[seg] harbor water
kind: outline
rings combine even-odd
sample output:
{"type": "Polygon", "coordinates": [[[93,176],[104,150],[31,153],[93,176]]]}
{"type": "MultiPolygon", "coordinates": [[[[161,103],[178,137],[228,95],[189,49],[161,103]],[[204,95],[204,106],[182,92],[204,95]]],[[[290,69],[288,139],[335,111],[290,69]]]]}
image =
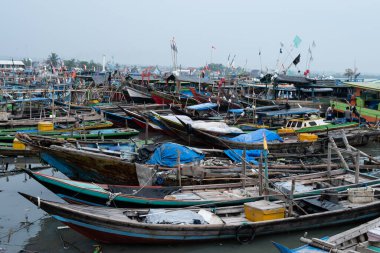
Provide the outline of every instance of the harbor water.
{"type": "MultiPolygon", "coordinates": [[[[95,252],[97,242],[90,240],[68,228],[63,224],[53,219],[43,211],[19,195],[18,192],[23,192],[46,199],[62,202],[63,201],[24,173],[0,178],[0,253],[5,252],[63,252],[67,253],[86,252],[95,252]]],[[[299,239],[307,231],[309,237],[321,237],[334,234],[348,229],[358,224],[350,224],[343,226],[338,226],[326,228],[256,237],[251,243],[243,245],[233,240],[227,242],[191,243],[187,244],[171,245],[100,245],[103,252],[153,252],[158,253],[162,252],[169,253],[173,252],[210,253],[223,251],[228,252],[235,251],[240,253],[251,252],[277,252],[272,244],[272,240],[286,245],[289,247],[295,247],[301,245],[299,239]]],[[[38,159],[31,159],[19,158],[11,160],[13,166],[25,166],[25,164],[32,164],[32,166],[41,166],[38,159]]],[[[360,149],[370,154],[376,156],[380,156],[380,146],[377,142],[360,149]]],[[[43,173],[60,177],[65,177],[60,173],[50,168],[42,171],[43,173]]]]}

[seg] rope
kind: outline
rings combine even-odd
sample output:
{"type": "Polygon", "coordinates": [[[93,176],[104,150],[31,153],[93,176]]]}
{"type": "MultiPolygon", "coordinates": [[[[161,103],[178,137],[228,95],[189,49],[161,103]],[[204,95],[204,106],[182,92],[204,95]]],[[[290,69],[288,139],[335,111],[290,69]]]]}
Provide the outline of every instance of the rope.
{"type": "Polygon", "coordinates": [[[11,229],[11,232],[10,232],[5,235],[0,237],[0,241],[1,240],[5,238],[9,237],[17,232],[18,232],[29,227],[34,224],[38,221],[39,221],[48,216],[48,214],[44,214],[43,216],[31,222],[29,222],[15,230],[11,229]]]}
{"type": "Polygon", "coordinates": [[[115,193],[109,192],[109,199],[106,203],[107,206],[110,206],[111,202],[118,196],[122,194],[121,192],[115,193]]]}

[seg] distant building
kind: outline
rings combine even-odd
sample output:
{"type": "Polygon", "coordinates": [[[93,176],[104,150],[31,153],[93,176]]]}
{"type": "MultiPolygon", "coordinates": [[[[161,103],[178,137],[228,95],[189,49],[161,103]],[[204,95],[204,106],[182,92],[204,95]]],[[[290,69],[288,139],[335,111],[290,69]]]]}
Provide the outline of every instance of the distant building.
{"type": "Polygon", "coordinates": [[[23,70],[25,69],[25,65],[22,61],[14,60],[0,60],[0,71],[18,70],[23,70]]]}

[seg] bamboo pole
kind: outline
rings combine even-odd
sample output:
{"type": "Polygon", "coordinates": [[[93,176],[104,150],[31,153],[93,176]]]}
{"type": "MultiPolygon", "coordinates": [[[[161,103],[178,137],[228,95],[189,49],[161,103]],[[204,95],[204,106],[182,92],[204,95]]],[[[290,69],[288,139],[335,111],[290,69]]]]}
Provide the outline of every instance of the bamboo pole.
{"type": "Polygon", "coordinates": [[[330,144],[331,142],[332,147],[337,154],[341,161],[344,167],[344,168],[348,170],[349,168],[349,167],[340,151],[339,150],[334,140],[331,136],[329,136],[330,144]]]}

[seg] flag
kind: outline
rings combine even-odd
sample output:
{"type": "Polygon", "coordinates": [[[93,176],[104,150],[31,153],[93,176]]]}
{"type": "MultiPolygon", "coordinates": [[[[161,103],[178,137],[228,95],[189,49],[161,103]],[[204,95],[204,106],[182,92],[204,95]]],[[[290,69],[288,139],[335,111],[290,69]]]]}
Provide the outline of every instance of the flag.
{"type": "Polygon", "coordinates": [[[309,54],[313,54],[312,53],[310,46],[309,46],[308,50],[309,54]]]}
{"type": "Polygon", "coordinates": [[[293,60],[293,64],[296,65],[300,62],[300,54],[293,60]]]}
{"type": "Polygon", "coordinates": [[[213,49],[215,50],[216,49],[213,45],[212,48],[213,49]]]}
{"type": "Polygon", "coordinates": [[[228,63],[230,59],[230,53],[228,56],[228,63]]]}
{"type": "Polygon", "coordinates": [[[284,53],[283,52],[281,47],[280,50],[280,54],[284,53]]]}
{"type": "Polygon", "coordinates": [[[284,45],[281,41],[280,44],[281,48],[285,46],[284,45]]]}
{"type": "Polygon", "coordinates": [[[263,133],[263,149],[268,151],[268,146],[266,136],[264,132],[263,133]]]}
{"type": "Polygon", "coordinates": [[[296,47],[297,49],[302,41],[301,39],[297,34],[293,40],[294,45],[295,49],[296,47]]]}
{"type": "Polygon", "coordinates": [[[261,50],[259,50],[259,56],[261,56],[261,50]]]}
{"type": "Polygon", "coordinates": [[[316,45],[315,41],[313,41],[312,46],[314,49],[316,46],[316,45]]]}
{"type": "Polygon", "coordinates": [[[314,60],[312,55],[311,54],[310,61],[313,61],[314,60]]]}

